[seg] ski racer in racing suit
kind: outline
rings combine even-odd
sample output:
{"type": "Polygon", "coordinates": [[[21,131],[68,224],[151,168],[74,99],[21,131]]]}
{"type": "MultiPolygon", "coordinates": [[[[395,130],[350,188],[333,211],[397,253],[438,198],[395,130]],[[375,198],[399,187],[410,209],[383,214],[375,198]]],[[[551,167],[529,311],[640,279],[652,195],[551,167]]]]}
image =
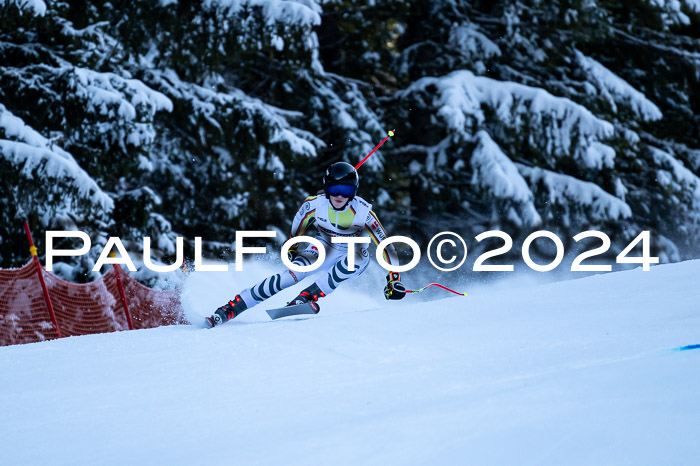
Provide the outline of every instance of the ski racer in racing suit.
{"type": "MultiPolygon", "coordinates": [[[[319,313],[318,299],[330,295],[342,282],[354,280],[366,270],[370,262],[367,244],[355,244],[354,269],[349,266],[347,243],[333,243],[331,237],[352,237],[369,236],[376,245],[387,238],[387,233],[372,210],[370,204],[356,194],[360,182],[354,166],[344,162],[338,162],[329,167],[324,177],[323,192],[306,198],[293,220],[290,237],[303,236],[312,225],[317,229],[316,238],[325,246],[326,256],[320,268],[312,272],[300,272],[289,269],[274,275],[242,291],[207,319],[208,324],[212,327],[226,322],[284,289],[302,281],[306,276],[323,271],[317,280],[298,295],[288,305],[308,303],[314,312],[319,313]]],[[[308,243],[298,243],[290,248],[290,259],[295,265],[306,266],[316,262],[319,253],[316,247],[308,243]]],[[[389,272],[384,292],[386,299],[402,299],[406,293],[398,272],[389,272]]],[[[399,265],[398,256],[392,243],[384,249],[384,260],[390,265],[399,265]]]]}

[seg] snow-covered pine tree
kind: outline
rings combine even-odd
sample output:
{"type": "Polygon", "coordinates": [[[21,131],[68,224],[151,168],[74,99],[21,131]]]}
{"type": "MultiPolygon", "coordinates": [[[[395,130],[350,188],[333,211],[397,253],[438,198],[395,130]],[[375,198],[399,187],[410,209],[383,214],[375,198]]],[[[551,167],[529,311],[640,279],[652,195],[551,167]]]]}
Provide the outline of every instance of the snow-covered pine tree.
{"type": "MultiPolygon", "coordinates": [[[[12,13],[3,17],[0,77],[0,99],[7,110],[25,123],[29,131],[48,139],[48,145],[72,160],[83,170],[75,170],[65,176],[64,184],[84,183],[82,175],[110,196],[109,208],[87,215],[80,210],[64,207],[63,195],[71,193],[47,177],[36,191],[50,189],[54,196],[26,198],[23,209],[32,218],[45,211],[32,226],[37,232],[39,249],[43,250],[43,229],[71,228],[87,231],[95,244],[104,244],[107,235],[122,237],[126,241],[145,235],[153,221],[152,214],[161,199],[149,184],[148,157],[154,138],[153,118],[157,111],[172,111],[172,103],[167,97],[134,78],[125,66],[123,48],[106,30],[108,25],[99,19],[95,4],[52,3],[48,8],[37,8],[38,2],[19,2],[7,8],[12,13]]],[[[3,223],[2,237],[16,237],[22,226],[16,222],[3,223]]],[[[89,259],[81,263],[83,279],[95,278],[88,273],[93,264],[89,259]]],[[[102,251],[95,248],[90,255],[94,258],[102,251]]],[[[8,160],[9,152],[3,150],[3,160],[8,160]]],[[[20,179],[10,176],[14,183],[20,186],[20,179]]],[[[25,166],[15,165],[15,170],[27,170],[25,166]]],[[[10,210],[14,199],[6,198],[10,210]]],[[[22,247],[15,252],[21,257],[22,247]]]]}
{"type": "MultiPolygon", "coordinates": [[[[208,0],[201,2],[162,1],[55,3],[32,10],[25,1],[10,5],[17,13],[3,17],[2,102],[39,134],[50,134],[52,143],[67,151],[114,202],[100,228],[90,231],[104,240],[107,234],[120,236],[135,251],[142,236],[152,236],[160,253],[173,257],[175,235],[204,236],[209,254],[229,246],[235,228],[284,227],[306,193],[315,192],[323,168],[337,159],[359,160],[383,134],[377,117],[354,81],[324,71],[318,59],[318,40],[313,28],[320,23],[320,7],[313,2],[208,0]],[[39,111],[27,102],[41,101],[39,111]]],[[[77,227],[87,229],[77,212],[70,212],[77,227]]],[[[14,225],[6,224],[0,236],[7,237],[14,225]]],[[[382,166],[379,156],[370,165],[382,166]]],[[[25,210],[32,212],[38,206],[31,204],[25,210]]],[[[49,226],[46,219],[38,228],[49,226]]]]}
{"type": "Polygon", "coordinates": [[[693,254],[693,239],[698,235],[698,172],[693,154],[699,140],[686,121],[697,122],[697,67],[690,66],[697,57],[697,15],[688,13],[691,3],[638,2],[638,9],[593,2],[462,2],[446,1],[413,1],[403,23],[393,74],[403,81],[385,107],[390,109],[386,117],[406,124],[405,131],[397,133],[398,148],[389,159],[404,167],[401,172],[412,213],[428,212],[429,225],[447,223],[475,234],[488,229],[504,229],[520,240],[535,229],[544,228],[558,233],[573,252],[572,236],[587,229],[600,229],[611,234],[614,252],[618,252],[642,229],[651,229],[656,239],[654,251],[666,261],[693,254]],[[669,128],[667,111],[676,104],[684,110],[686,135],[681,142],[669,128]],[[644,57],[659,55],[665,47],[675,50],[674,58],[658,57],[657,64],[643,65],[644,57]],[[635,32],[638,23],[643,23],[648,32],[635,32]],[[673,23],[669,8],[682,20],[673,23]],[[655,39],[641,40],[646,33],[655,39]]]}
{"type": "Polygon", "coordinates": [[[698,5],[696,1],[637,0],[623,4],[592,0],[503,2],[313,0],[87,1],[46,3],[40,0],[3,0],[0,4],[0,84],[3,179],[13,180],[3,196],[3,265],[18,265],[23,251],[20,226],[8,223],[19,207],[41,219],[40,230],[61,220],[91,231],[102,242],[108,233],[132,240],[151,235],[162,253],[172,256],[174,235],[204,235],[209,253],[228,245],[236,228],[284,227],[303,195],[314,191],[322,168],[336,160],[358,161],[393,127],[398,135],[363,167],[362,195],[395,214],[390,224],[404,218],[403,231],[456,229],[467,236],[492,228],[506,230],[519,240],[536,227],[554,230],[571,245],[572,234],[594,227],[612,233],[615,253],[640,229],[651,229],[663,261],[692,255],[698,228],[698,176],[700,165],[698,125],[698,5]],[[20,143],[52,151],[31,156],[7,147],[20,143]],[[30,183],[25,166],[36,166],[48,183],[30,183]],[[70,169],[56,168],[54,154],[72,164],[70,169]]]}
{"type": "Polygon", "coordinates": [[[213,0],[195,4],[181,3],[164,5],[141,1],[137,9],[131,4],[113,12],[113,22],[120,17],[149,18],[133,40],[133,27],[123,32],[122,39],[131,55],[146,58],[149,64],[137,76],[175,102],[173,115],[162,115],[162,131],[156,142],[159,147],[152,154],[163,192],[168,193],[166,214],[176,230],[192,237],[206,231],[215,246],[231,240],[233,228],[259,228],[271,225],[283,228],[305,195],[316,191],[322,172],[329,163],[338,159],[357,160],[381,134],[379,122],[355,83],[340,76],[325,72],[318,58],[318,37],[312,28],[320,23],[320,7],[313,2],[299,1],[234,2],[213,0]]]}
{"type": "MultiPolygon", "coordinates": [[[[53,30],[61,28],[63,24],[46,15],[46,4],[38,1],[5,1],[0,4],[0,145],[0,202],[2,206],[0,224],[0,267],[18,266],[29,260],[28,245],[22,227],[22,221],[28,219],[31,225],[49,229],[75,228],[77,224],[86,229],[94,231],[104,230],[108,227],[114,204],[113,200],[80,165],[74,156],[61,147],[65,145],[63,129],[68,127],[65,116],[49,106],[52,102],[64,98],[71,85],[77,87],[74,74],[65,66],[65,62],[40,40],[52,36],[57,48],[71,52],[72,39],[70,30],[60,37],[53,36],[53,30]]],[[[43,242],[43,231],[33,231],[40,250],[43,242]]],[[[83,85],[83,97],[89,102],[88,93],[83,85]]]]}

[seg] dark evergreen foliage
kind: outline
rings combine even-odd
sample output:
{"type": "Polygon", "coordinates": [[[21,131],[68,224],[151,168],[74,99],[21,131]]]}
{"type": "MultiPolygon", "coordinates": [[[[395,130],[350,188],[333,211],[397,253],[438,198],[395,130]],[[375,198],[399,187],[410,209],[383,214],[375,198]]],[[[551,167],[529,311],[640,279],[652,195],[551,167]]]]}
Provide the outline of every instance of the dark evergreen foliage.
{"type": "Polygon", "coordinates": [[[303,197],[317,190],[324,167],[341,159],[355,164],[393,128],[398,132],[361,170],[361,194],[375,204],[391,231],[424,239],[441,230],[457,230],[468,239],[488,229],[505,230],[519,243],[537,228],[554,231],[575,249],[571,236],[595,228],[610,233],[616,253],[643,229],[653,230],[654,252],[665,261],[697,256],[700,225],[700,20],[697,3],[642,0],[625,3],[588,0],[464,2],[451,0],[299,1],[85,1],[55,2],[5,0],[0,1],[0,162],[1,244],[0,267],[16,266],[28,260],[20,220],[29,216],[40,243],[45,228],[76,228],[88,231],[98,245],[109,235],[121,237],[137,250],[141,237],[150,235],[165,260],[174,258],[174,238],[203,236],[210,256],[228,248],[236,229],[286,228],[303,197]]]}

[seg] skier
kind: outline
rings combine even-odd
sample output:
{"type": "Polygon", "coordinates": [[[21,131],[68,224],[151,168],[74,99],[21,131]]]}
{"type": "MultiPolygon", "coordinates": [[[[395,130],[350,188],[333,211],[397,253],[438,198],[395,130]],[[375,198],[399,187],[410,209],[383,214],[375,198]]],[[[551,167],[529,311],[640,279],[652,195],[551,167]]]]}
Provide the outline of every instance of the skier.
{"type": "MultiPolygon", "coordinates": [[[[359,178],[354,166],[344,162],[336,162],[328,168],[323,179],[323,192],[306,198],[293,220],[290,237],[302,236],[313,224],[317,231],[316,238],[325,246],[326,258],[320,268],[312,272],[299,272],[288,269],[242,291],[206,320],[210,327],[225,323],[280,291],[301,281],[310,273],[325,272],[312,284],[291,301],[288,306],[308,303],[315,314],[320,311],[318,299],[332,293],[341,282],[355,279],[365,271],[369,264],[368,245],[356,244],[354,270],[349,269],[347,244],[332,243],[331,237],[356,237],[369,235],[376,245],[388,236],[368,202],[356,195],[359,184],[359,178]]],[[[290,248],[290,259],[295,265],[306,266],[317,261],[318,249],[309,243],[299,252],[299,242],[290,248]]],[[[384,292],[386,299],[402,299],[406,293],[398,272],[389,272],[384,292]]],[[[391,244],[384,250],[384,260],[391,265],[399,265],[395,247],[391,244]]]]}

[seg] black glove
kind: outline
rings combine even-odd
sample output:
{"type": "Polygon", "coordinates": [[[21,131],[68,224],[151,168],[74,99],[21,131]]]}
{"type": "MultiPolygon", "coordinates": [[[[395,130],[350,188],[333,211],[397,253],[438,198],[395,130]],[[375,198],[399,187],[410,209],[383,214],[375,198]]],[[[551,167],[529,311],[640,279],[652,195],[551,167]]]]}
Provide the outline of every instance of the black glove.
{"type": "Polygon", "coordinates": [[[384,289],[385,298],[393,300],[399,300],[405,297],[406,294],[406,290],[403,284],[399,281],[400,275],[396,272],[390,272],[387,276],[387,283],[384,289]]]}
{"type": "Polygon", "coordinates": [[[296,257],[297,256],[296,251],[288,250],[288,258],[290,262],[293,262],[296,257]]]}

